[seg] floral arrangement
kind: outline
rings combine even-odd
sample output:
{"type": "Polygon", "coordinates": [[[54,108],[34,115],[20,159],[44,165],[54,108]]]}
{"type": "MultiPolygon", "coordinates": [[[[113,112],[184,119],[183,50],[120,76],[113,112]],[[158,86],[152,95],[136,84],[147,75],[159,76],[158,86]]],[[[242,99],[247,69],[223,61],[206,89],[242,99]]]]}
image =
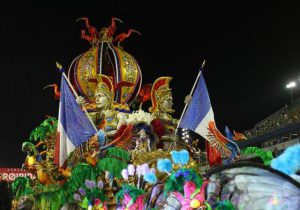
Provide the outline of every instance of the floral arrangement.
{"type": "Polygon", "coordinates": [[[189,161],[189,154],[187,150],[183,150],[179,151],[172,151],[171,156],[173,163],[168,159],[159,159],[157,165],[158,170],[163,173],[167,173],[169,175],[165,183],[164,190],[164,196],[172,195],[180,202],[182,210],[195,209],[202,207],[209,208],[209,204],[205,203],[205,194],[204,190],[207,183],[201,178],[195,170],[187,168],[187,165],[189,161]],[[173,171],[173,165],[178,165],[181,167],[177,170],[173,171]]]}
{"type": "Polygon", "coordinates": [[[76,201],[81,207],[87,209],[100,210],[107,210],[106,201],[107,199],[102,190],[104,185],[103,181],[98,181],[97,185],[96,182],[91,180],[85,180],[85,184],[84,186],[79,188],[74,194],[74,201],[76,201]]]}
{"type": "Polygon", "coordinates": [[[122,201],[122,209],[143,209],[142,207],[144,204],[145,191],[142,189],[145,189],[147,183],[151,185],[151,184],[155,184],[157,181],[156,172],[155,168],[150,168],[148,164],[144,164],[135,166],[133,164],[129,164],[127,168],[128,169],[123,169],[121,173],[124,180],[127,184],[123,184],[121,190],[117,193],[116,197],[118,202],[122,201]]]}

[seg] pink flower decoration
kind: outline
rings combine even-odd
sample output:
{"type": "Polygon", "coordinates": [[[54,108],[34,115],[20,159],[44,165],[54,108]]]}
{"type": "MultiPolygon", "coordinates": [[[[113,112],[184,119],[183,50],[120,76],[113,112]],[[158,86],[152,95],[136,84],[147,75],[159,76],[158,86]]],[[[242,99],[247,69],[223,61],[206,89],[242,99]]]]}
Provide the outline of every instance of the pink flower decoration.
{"type": "MultiPolygon", "coordinates": [[[[182,205],[181,210],[191,210],[195,209],[190,205],[198,201],[201,205],[205,200],[204,193],[204,189],[207,184],[207,182],[204,182],[200,189],[197,190],[196,187],[195,183],[191,181],[189,181],[185,183],[184,188],[184,197],[181,193],[177,192],[173,192],[172,194],[180,201],[181,205],[182,205]]],[[[200,207],[199,205],[198,209],[200,207]]]]}
{"type": "Polygon", "coordinates": [[[123,206],[122,210],[128,209],[129,210],[143,210],[143,207],[144,195],[142,195],[138,196],[135,202],[130,205],[128,204],[130,203],[132,199],[130,195],[126,193],[124,195],[123,206]],[[130,206],[127,206],[128,205],[130,206]]]}
{"type": "Polygon", "coordinates": [[[94,206],[96,206],[96,207],[100,205],[101,203],[100,199],[95,199],[94,202],[94,206]]]}

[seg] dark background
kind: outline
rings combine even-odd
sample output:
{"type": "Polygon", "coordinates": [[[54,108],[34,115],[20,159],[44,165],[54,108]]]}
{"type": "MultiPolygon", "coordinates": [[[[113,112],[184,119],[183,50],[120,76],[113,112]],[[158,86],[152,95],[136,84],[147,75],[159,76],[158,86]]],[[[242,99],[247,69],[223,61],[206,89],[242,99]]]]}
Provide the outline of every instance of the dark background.
{"type": "MultiPolygon", "coordinates": [[[[1,86],[0,167],[20,167],[25,157],[21,150],[21,145],[29,136],[30,132],[44,120],[46,115],[57,116],[58,102],[53,99],[53,94],[50,89],[44,90],[44,86],[54,83],[60,83],[60,75],[55,68],[55,60],[67,67],[75,57],[88,49],[90,44],[80,39],[80,31],[85,25],[81,22],[75,22],[78,17],[88,16],[92,24],[98,28],[109,25],[112,15],[125,21],[122,25],[118,24],[117,34],[133,28],[142,32],[142,36],[134,35],[123,43],[124,49],[135,57],[140,64],[143,74],[144,83],[153,82],[157,77],[168,75],[174,78],[171,84],[174,94],[175,117],[179,118],[183,107],[184,96],[189,93],[203,59],[207,60],[204,75],[210,95],[217,124],[222,131],[226,124],[232,129],[240,131],[251,128],[255,124],[286,104],[291,102],[289,92],[284,86],[291,80],[298,80],[300,75],[300,16],[299,7],[290,4],[244,3],[212,2],[198,1],[191,3],[187,1],[172,1],[168,4],[163,1],[99,1],[70,1],[65,3],[53,1],[48,4],[27,1],[21,4],[0,3],[0,60],[1,86]]],[[[300,92],[296,87],[295,96],[300,92]]]]}

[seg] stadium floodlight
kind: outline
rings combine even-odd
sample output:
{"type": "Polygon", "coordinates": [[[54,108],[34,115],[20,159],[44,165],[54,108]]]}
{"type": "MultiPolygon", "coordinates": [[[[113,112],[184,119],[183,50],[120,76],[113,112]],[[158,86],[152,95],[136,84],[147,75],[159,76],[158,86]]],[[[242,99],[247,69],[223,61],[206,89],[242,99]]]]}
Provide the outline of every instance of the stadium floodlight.
{"type": "Polygon", "coordinates": [[[296,83],[293,81],[289,83],[286,85],[286,88],[291,89],[295,87],[296,87],[296,83]]]}
{"type": "Polygon", "coordinates": [[[285,86],[287,87],[285,88],[290,89],[291,99],[291,106],[293,103],[293,88],[297,87],[296,86],[296,82],[292,81],[285,86]]]}

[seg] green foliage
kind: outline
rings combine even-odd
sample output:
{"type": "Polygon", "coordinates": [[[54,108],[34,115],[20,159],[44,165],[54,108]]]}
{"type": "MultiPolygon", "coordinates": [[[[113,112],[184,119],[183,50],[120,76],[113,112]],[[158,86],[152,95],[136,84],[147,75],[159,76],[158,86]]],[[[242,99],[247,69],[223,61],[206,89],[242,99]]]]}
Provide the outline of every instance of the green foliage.
{"type": "Polygon", "coordinates": [[[121,178],[121,171],[126,168],[127,168],[127,163],[123,161],[118,160],[118,159],[106,157],[106,158],[101,159],[97,164],[96,167],[98,171],[107,171],[117,178],[121,178]]]}
{"type": "Polygon", "coordinates": [[[46,209],[53,210],[60,209],[63,203],[63,198],[64,194],[59,185],[44,185],[37,183],[36,183],[34,187],[32,182],[29,178],[25,177],[17,177],[12,184],[12,193],[17,201],[21,197],[27,195],[29,195],[33,197],[35,201],[34,204],[34,209],[46,209]]]}
{"type": "Polygon", "coordinates": [[[57,119],[53,117],[50,117],[45,120],[36,128],[31,132],[30,137],[29,136],[30,141],[44,140],[46,137],[55,133],[57,128],[57,119]]]}
{"type": "Polygon", "coordinates": [[[139,189],[131,185],[123,184],[122,187],[122,189],[118,191],[118,193],[116,195],[116,200],[119,201],[119,200],[124,198],[124,194],[127,193],[130,195],[133,200],[134,203],[138,197],[139,196],[146,193],[145,192],[145,191],[141,189],[139,189]]]}
{"type": "Polygon", "coordinates": [[[235,210],[235,208],[232,203],[228,200],[224,200],[224,201],[217,203],[214,209],[217,210],[235,210]]]}
{"type": "Polygon", "coordinates": [[[65,191],[69,192],[72,194],[79,188],[85,183],[85,180],[91,180],[96,181],[97,177],[96,169],[89,165],[90,164],[83,163],[79,163],[72,171],[71,177],[69,179],[67,183],[65,183],[64,187],[65,191]]]}
{"type": "Polygon", "coordinates": [[[165,183],[164,192],[165,197],[169,192],[177,191],[183,194],[184,192],[184,183],[187,181],[192,181],[196,184],[197,188],[200,188],[202,186],[203,180],[193,169],[180,169],[177,171],[172,173],[165,183]],[[183,175],[178,176],[179,173],[183,175]],[[177,178],[176,176],[177,173],[177,178]]]}
{"type": "Polygon", "coordinates": [[[33,190],[31,186],[32,186],[32,182],[29,178],[25,177],[19,177],[15,179],[11,185],[12,187],[12,194],[16,197],[14,198],[18,199],[22,196],[28,195],[33,193],[33,190]]]}
{"type": "Polygon", "coordinates": [[[243,150],[242,149],[242,154],[247,155],[252,154],[256,154],[256,156],[260,157],[264,163],[266,165],[270,165],[271,161],[273,158],[272,152],[270,151],[266,151],[260,148],[256,147],[248,147],[243,150]]]}
{"type": "Polygon", "coordinates": [[[60,209],[63,204],[63,200],[64,194],[61,189],[53,192],[45,192],[38,194],[35,195],[35,201],[34,208],[37,209],[44,209],[55,210],[60,209]]]}
{"type": "Polygon", "coordinates": [[[209,203],[205,202],[204,201],[206,208],[206,210],[212,210],[212,209],[209,203]]]}
{"type": "Polygon", "coordinates": [[[85,187],[86,191],[86,196],[88,200],[92,201],[97,198],[101,200],[102,202],[108,199],[104,194],[103,191],[96,187],[92,190],[89,190],[86,188],[85,187]]]}
{"type": "Polygon", "coordinates": [[[79,204],[82,208],[87,209],[89,205],[89,201],[87,197],[83,197],[85,198],[80,202],[79,203],[79,204]]]}
{"type": "Polygon", "coordinates": [[[109,157],[113,157],[127,161],[131,160],[130,159],[130,156],[128,152],[120,148],[114,147],[107,149],[107,154],[109,157]]]}

